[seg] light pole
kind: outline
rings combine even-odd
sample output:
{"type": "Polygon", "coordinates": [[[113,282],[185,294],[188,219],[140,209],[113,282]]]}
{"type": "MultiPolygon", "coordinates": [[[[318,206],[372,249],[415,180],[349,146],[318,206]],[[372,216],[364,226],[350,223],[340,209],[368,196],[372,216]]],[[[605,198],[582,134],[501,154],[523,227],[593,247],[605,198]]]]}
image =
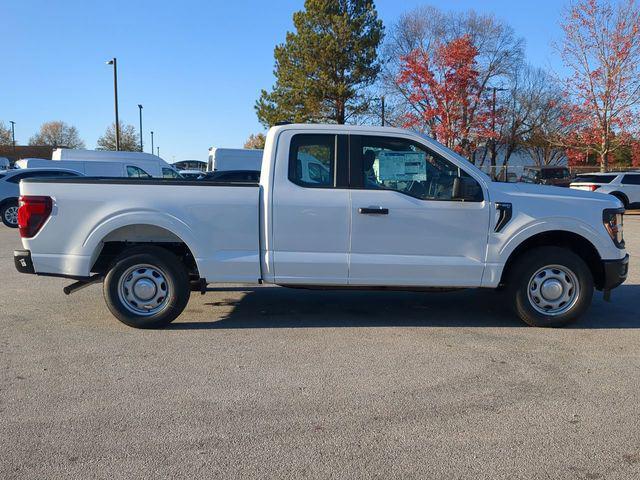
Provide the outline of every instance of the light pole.
{"type": "Polygon", "coordinates": [[[385,127],[385,97],[383,96],[381,96],[381,126],[385,127]]]}
{"type": "Polygon", "coordinates": [[[151,152],[153,155],[154,149],[154,132],[152,131],[150,132],[151,136],[151,152]]]}
{"type": "Polygon", "coordinates": [[[108,61],[107,60],[107,65],[113,65],[114,83],[114,93],[115,115],[115,123],[116,145],[116,151],[120,151],[120,132],[119,128],[118,105],[117,78],[117,60],[115,57],[108,61]]]}
{"type": "Polygon", "coordinates": [[[158,146],[157,149],[157,155],[159,158],[160,155],[159,154],[160,150],[158,146]]]}
{"type": "Polygon", "coordinates": [[[15,133],[15,123],[14,121],[10,121],[12,133],[12,141],[14,157],[15,157],[16,153],[15,133]]]}
{"type": "Polygon", "coordinates": [[[138,104],[139,112],[140,133],[140,152],[143,152],[143,139],[142,120],[142,112],[143,106],[140,104],[138,104]]]}

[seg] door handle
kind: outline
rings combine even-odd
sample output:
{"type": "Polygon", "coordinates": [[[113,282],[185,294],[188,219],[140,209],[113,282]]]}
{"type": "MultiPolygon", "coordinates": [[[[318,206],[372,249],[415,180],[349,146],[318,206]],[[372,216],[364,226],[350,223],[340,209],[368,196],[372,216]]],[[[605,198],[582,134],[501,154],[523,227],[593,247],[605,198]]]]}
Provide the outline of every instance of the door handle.
{"type": "Polygon", "coordinates": [[[387,215],[390,211],[386,208],[379,207],[373,208],[370,207],[366,208],[360,207],[357,211],[361,214],[370,214],[387,215]]]}

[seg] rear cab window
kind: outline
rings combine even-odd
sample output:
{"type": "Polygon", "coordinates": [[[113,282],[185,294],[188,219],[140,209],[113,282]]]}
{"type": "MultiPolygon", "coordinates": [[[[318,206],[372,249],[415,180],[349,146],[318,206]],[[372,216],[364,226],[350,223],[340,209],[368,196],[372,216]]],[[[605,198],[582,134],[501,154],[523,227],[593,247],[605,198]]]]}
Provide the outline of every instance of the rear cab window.
{"type": "Polygon", "coordinates": [[[347,168],[346,162],[347,153],[346,149],[347,141],[346,136],[331,134],[297,134],[292,137],[290,145],[288,178],[293,183],[303,187],[312,188],[346,188],[347,184],[346,172],[347,168]]]}

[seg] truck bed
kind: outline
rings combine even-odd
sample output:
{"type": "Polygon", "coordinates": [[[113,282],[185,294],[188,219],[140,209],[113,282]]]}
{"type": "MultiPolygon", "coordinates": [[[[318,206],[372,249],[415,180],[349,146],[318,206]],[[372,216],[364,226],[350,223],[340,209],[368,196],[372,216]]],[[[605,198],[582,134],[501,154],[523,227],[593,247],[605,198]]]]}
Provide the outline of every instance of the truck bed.
{"type": "Polygon", "coordinates": [[[185,243],[196,261],[200,276],[210,282],[256,282],[260,277],[259,236],[259,185],[251,183],[227,183],[194,180],[86,177],[49,179],[29,179],[21,182],[21,195],[48,196],[53,199],[52,213],[44,226],[33,238],[23,239],[25,247],[33,252],[33,262],[36,273],[56,274],[77,277],[89,276],[101,246],[109,242],[121,242],[132,243],[150,241],[161,243],[185,243]]]}

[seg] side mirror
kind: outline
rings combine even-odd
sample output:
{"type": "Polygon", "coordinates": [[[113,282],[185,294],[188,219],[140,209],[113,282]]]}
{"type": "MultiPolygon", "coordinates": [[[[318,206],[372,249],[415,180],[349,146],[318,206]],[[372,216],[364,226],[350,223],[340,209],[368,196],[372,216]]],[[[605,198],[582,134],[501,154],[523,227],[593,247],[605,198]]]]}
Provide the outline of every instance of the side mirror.
{"type": "Polygon", "coordinates": [[[456,176],[453,180],[452,191],[452,199],[457,200],[463,200],[462,193],[462,181],[460,177],[456,176]]]}
{"type": "Polygon", "coordinates": [[[453,179],[452,190],[452,200],[471,201],[482,201],[482,192],[479,184],[473,178],[461,177],[458,176],[453,179]]]}

